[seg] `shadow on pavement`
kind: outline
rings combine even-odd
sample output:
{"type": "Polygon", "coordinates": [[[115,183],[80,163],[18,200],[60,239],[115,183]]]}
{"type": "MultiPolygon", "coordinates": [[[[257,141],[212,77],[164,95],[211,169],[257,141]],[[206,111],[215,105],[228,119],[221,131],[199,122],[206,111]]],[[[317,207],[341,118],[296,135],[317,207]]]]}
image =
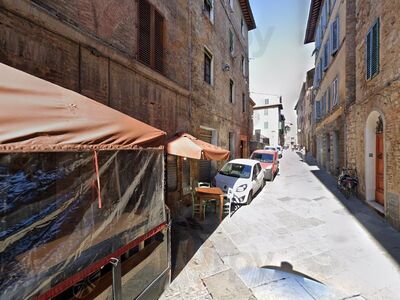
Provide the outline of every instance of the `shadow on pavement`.
{"type": "MultiPolygon", "coordinates": [[[[218,213],[218,208],[214,209],[214,207],[207,207],[205,220],[200,220],[191,217],[191,207],[188,207],[188,213],[186,213],[186,217],[181,217],[178,219],[173,220],[171,228],[171,242],[172,280],[174,280],[179,274],[201,246],[217,228],[220,225],[218,213]]],[[[236,205],[232,208],[231,217],[242,207],[248,205],[236,205]]],[[[260,189],[254,196],[251,204],[261,191],[260,189]]]]}
{"type": "Polygon", "coordinates": [[[219,219],[217,214],[207,211],[205,220],[201,221],[191,217],[184,218],[184,216],[178,220],[174,220],[171,227],[171,256],[172,264],[171,268],[172,272],[172,280],[176,278],[190,260],[201,246],[215,230],[219,224],[219,219]]]}
{"type": "Polygon", "coordinates": [[[288,262],[284,261],[282,261],[280,266],[264,266],[261,268],[266,269],[277,270],[291,274],[311,280],[322,284],[323,283],[305,274],[294,270],[293,265],[288,262]]]}
{"type": "MultiPolygon", "coordinates": [[[[385,219],[380,216],[377,211],[373,209],[363,201],[354,197],[347,199],[344,196],[337,188],[336,178],[329,174],[324,170],[310,170],[314,175],[345,207],[358,221],[392,257],[400,267],[400,233],[395,230],[391,225],[387,223],[385,219]]],[[[305,162],[311,166],[317,165],[311,157],[305,162]]]]}

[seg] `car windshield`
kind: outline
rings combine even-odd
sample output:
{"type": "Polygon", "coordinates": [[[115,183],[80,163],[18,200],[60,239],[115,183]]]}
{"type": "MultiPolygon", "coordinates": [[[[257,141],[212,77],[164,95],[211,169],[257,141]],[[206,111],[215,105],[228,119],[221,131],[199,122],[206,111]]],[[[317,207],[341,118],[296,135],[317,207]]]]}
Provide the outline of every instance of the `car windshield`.
{"type": "Polygon", "coordinates": [[[272,163],[273,161],[273,154],[261,153],[253,153],[250,158],[256,160],[257,160],[264,163],[272,163]]]}
{"type": "Polygon", "coordinates": [[[268,147],[268,146],[263,149],[267,150],[276,150],[275,147],[268,147]]]}
{"type": "Polygon", "coordinates": [[[252,167],[248,165],[241,164],[235,163],[227,163],[220,171],[219,173],[226,176],[241,178],[250,178],[251,171],[252,167]]]}

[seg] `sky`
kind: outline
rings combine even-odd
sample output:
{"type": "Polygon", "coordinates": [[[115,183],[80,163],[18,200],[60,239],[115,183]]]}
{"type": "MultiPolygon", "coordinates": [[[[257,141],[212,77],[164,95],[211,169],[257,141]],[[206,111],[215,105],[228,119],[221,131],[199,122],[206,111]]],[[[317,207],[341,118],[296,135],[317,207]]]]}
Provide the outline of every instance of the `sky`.
{"type": "Polygon", "coordinates": [[[270,98],[272,102],[280,96],[282,96],[284,110],[284,114],[286,118],[286,123],[292,123],[296,124],[296,115],[294,108],[299,96],[301,87],[307,71],[313,68],[314,59],[311,55],[314,48],[313,43],[308,45],[303,45],[310,0],[250,0],[251,5],[257,28],[251,31],[249,37],[249,46],[250,90],[252,99],[258,104],[266,98],[270,98]],[[265,93],[270,95],[255,94],[257,93],[265,93]]]}

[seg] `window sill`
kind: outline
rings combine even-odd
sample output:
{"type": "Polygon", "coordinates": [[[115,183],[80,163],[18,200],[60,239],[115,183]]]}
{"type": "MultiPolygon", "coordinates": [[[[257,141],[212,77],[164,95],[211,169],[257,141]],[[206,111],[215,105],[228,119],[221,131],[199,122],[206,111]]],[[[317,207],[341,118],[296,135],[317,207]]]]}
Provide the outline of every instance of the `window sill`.
{"type": "Polygon", "coordinates": [[[204,18],[206,18],[211,26],[214,26],[214,22],[211,17],[210,17],[206,11],[206,10],[203,9],[202,13],[203,13],[204,18]]]}
{"type": "Polygon", "coordinates": [[[368,78],[367,76],[366,81],[368,82],[372,80],[379,75],[380,71],[378,70],[379,71],[374,74],[370,76],[372,77],[368,78]]]}

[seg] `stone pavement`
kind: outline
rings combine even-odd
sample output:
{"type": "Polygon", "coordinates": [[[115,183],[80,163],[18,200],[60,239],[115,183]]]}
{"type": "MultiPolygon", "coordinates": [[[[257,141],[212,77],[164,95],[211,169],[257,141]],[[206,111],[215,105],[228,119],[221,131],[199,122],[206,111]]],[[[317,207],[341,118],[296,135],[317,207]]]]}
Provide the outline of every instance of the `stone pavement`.
{"type": "Polygon", "coordinates": [[[400,299],[400,234],[391,227],[374,211],[358,199],[346,199],[336,191],[335,180],[317,167],[303,162],[294,152],[286,151],[281,161],[280,174],[260,192],[250,205],[242,207],[230,218],[226,218],[205,241],[172,283],[161,299],[384,299],[400,299]]]}

